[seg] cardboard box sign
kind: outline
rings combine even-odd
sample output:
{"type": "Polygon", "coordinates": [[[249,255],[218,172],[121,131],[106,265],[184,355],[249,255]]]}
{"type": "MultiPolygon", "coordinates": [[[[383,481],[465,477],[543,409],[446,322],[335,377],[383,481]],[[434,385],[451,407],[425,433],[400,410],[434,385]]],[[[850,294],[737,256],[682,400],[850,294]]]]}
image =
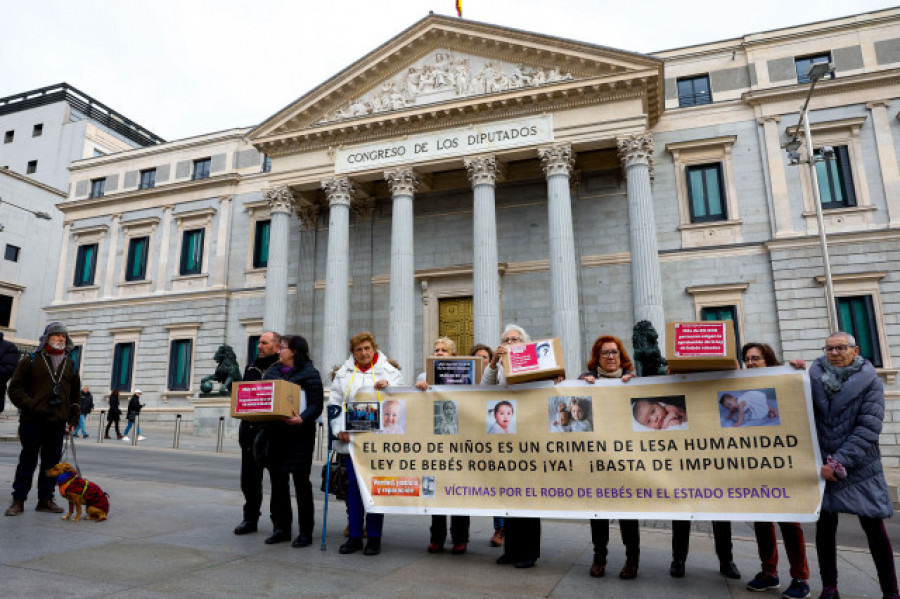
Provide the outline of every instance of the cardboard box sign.
{"type": "Polygon", "coordinates": [[[252,421],[277,420],[286,417],[291,417],[293,409],[299,414],[306,408],[306,397],[300,386],[284,380],[266,380],[260,381],[234,383],[232,387],[231,417],[252,421]]]}
{"type": "Polygon", "coordinates": [[[671,372],[730,370],[736,369],[737,350],[732,320],[731,321],[666,322],[666,359],[671,372]]]}
{"type": "Polygon", "coordinates": [[[426,358],[426,380],[429,385],[451,385],[466,384],[471,385],[480,383],[483,366],[483,361],[481,357],[433,357],[426,358]]]}
{"type": "Polygon", "coordinates": [[[513,384],[538,380],[544,380],[565,375],[564,359],[560,342],[558,338],[552,338],[521,344],[507,346],[508,352],[502,358],[506,383],[513,384]]]}

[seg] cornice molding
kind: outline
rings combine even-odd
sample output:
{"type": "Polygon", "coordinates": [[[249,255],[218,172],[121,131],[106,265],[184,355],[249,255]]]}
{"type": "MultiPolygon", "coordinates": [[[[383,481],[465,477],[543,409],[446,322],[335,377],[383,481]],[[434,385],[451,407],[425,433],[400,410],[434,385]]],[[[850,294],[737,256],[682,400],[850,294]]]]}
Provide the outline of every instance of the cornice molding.
{"type": "MultiPolygon", "coordinates": [[[[815,96],[819,97],[852,91],[866,90],[900,84],[900,68],[891,70],[840,77],[820,81],[816,86],[815,96]]],[[[796,101],[801,102],[805,99],[809,89],[809,84],[793,84],[771,88],[752,90],[741,95],[741,100],[752,106],[757,106],[786,101],[796,101]]]]}
{"type": "Polygon", "coordinates": [[[27,184],[41,189],[53,194],[64,198],[68,196],[66,192],[37,181],[25,175],[20,174],[7,168],[0,167],[0,174],[5,175],[27,184]]]}
{"type": "Polygon", "coordinates": [[[156,198],[166,198],[194,191],[207,191],[221,187],[222,191],[208,194],[212,196],[233,195],[232,189],[238,185],[243,177],[237,173],[227,173],[199,180],[189,180],[156,187],[148,189],[109,194],[96,198],[87,198],[62,202],[57,204],[58,209],[65,213],[87,208],[107,207],[111,208],[119,204],[126,202],[156,198]]]}

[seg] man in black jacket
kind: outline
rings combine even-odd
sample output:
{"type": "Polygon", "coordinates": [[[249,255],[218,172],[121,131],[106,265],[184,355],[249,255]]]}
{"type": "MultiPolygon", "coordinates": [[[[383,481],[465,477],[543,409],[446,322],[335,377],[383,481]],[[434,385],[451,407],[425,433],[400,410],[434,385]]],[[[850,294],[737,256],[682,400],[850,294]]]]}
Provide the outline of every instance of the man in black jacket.
{"type": "Polygon", "coordinates": [[[2,331],[0,334],[0,414],[5,410],[5,400],[7,385],[15,370],[20,358],[20,354],[18,348],[11,342],[4,340],[2,331]]]}
{"type": "MultiPolygon", "coordinates": [[[[242,420],[239,429],[239,444],[241,448],[241,468],[240,483],[245,499],[243,510],[243,520],[234,530],[234,534],[241,535],[257,531],[263,495],[263,477],[264,467],[254,459],[253,450],[254,441],[259,430],[259,423],[242,420]]],[[[248,364],[243,375],[243,382],[262,380],[264,372],[278,360],[278,352],[281,342],[281,335],[272,331],[266,331],[260,337],[257,348],[258,352],[256,360],[248,364]]]]}
{"type": "Polygon", "coordinates": [[[89,387],[85,385],[81,390],[80,403],[81,412],[78,426],[72,434],[77,437],[80,431],[83,438],[87,438],[89,436],[86,430],[86,416],[90,414],[93,409],[94,405],[92,393],[89,391],[89,387]]]}

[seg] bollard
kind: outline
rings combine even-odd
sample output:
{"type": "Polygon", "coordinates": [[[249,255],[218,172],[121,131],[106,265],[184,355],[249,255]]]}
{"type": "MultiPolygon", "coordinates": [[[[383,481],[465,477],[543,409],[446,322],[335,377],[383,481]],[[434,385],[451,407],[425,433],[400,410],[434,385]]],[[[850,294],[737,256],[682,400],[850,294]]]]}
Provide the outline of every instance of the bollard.
{"type": "Polygon", "coordinates": [[[225,424],[224,423],[224,417],[219,417],[219,425],[217,439],[216,450],[217,454],[222,452],[224,429],[225,424]]]}
{"type": "Polygon", "coordinates": [[[97,444],[102,443],[104,434],[104,423],[106,411],[104,410],[100,410],[100,414],[99,425],[97,436],[97,444]]]}
{"type": "Polygon", "coordinates": [[[173,444],[173,449],[178,449],[180,440],[180,433],[182,414],[176,414],[175,426],[173,444]]]}
{"type": "Polygon", "coordinates": [[[316,460],[321,462],[323,449],[322,445],[323,427],[323,422],[318,422],[318,432],[317,439],[318,441],[316,445],[316,460]]]}
{"type": "Polygon", "coordinates": [[[133,431],[132,430],[131,444],[136,447],[138,444],[138,440],[140,428],[140,415],[138,412],[135,416],[133,431]]]}

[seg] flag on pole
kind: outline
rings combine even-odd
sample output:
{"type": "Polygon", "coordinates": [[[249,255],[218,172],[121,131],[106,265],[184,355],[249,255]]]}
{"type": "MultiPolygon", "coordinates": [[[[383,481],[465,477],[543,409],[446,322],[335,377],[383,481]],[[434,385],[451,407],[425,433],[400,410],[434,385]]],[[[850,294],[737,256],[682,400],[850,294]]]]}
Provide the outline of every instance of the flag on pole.
{"type": "Polygon", "coordinates": [[[457,10],[458,17],[462,18],[462,0],[456,0],[456,12],[457,10]]]}

